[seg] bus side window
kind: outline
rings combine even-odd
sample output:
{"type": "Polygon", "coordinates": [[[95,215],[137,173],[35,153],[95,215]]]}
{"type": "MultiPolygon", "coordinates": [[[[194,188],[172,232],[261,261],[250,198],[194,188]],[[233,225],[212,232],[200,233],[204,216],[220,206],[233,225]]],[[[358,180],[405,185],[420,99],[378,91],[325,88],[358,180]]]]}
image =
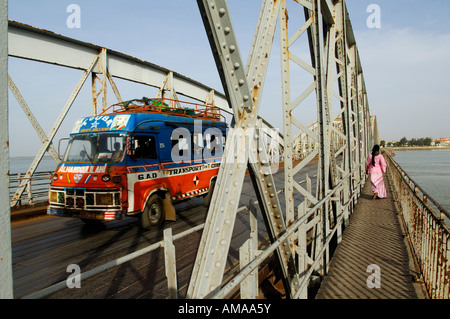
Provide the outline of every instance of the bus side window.
{"type": "Polygon", "coordinates": [[[219,129],[215,128],[208,128],[205,132],[205,137],[206,145],[204,154],[206,158],[208,156],[213,156],[217,155],[222,154],[223,150],[223,137],[222,133],[219,129]]]}
{"type": "Polygon", "coordinates": [[[156,142],[156,141],[155,137],[151,136],[141,135],[139,135],[134,137],[135,149],[135,153],[133,157],[133,158],[137,159],[141,158],[150,159],[157,159],[156,142]]]}
{"type": "Polygon", "coordinates": [[[190,162],[192,153],[191,149],[191,133],[186,128],[178,127],[172,131],[171,138],[172,149],[171,150],[171,160],[176,163],[185,162],[190,162]]]}
{"type": "Polygon", "coordinates": [[[197,156],[202,155],[204,145],[203,141],[203,137],[201,133],[193,133],[192,136],[192,148],[194,157],[197,156]]]}

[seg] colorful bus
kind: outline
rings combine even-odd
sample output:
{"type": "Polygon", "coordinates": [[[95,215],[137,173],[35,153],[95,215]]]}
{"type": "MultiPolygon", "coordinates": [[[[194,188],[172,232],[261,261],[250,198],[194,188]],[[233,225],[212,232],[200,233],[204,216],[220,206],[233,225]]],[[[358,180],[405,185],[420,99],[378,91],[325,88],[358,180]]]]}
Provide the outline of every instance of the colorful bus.
{"type": "Polygon", "coordinates": [[[100,220],[107,221],[122,219],[126,216],[139,216],[140,224],[145,229],[159,227],[167,220],[176,220],[173,204],[196,196],[205,196],[205,204],[209,203],[220,165],[225,141],[227,124],[219,108],[165,99],[151,99],[143,98],[115,104],[100,115],[82,118],[75,123],[65,154],[55,170],[49,192],[49,205],[47,211],[48,215],[79,218],[87,223],[100,220]]]}

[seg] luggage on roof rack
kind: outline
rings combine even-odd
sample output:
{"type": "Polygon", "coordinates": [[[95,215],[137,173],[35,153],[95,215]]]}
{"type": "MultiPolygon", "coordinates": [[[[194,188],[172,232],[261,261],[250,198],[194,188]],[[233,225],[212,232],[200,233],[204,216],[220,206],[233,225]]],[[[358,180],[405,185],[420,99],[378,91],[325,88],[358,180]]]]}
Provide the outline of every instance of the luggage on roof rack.
{"type": "Polygon", "coordinates": [[[202,119],[219,120],[225,120],[221,113],[219,108],[211,105],[194,103],[171,99],[163,98],[150,98],[144,97],[140,99],[134,99],[115,104],[100,114],[107,114],[112,113],[112,114],[128,112],[139,112],[162,113],[170,115],[193,117],[202,119]]]}

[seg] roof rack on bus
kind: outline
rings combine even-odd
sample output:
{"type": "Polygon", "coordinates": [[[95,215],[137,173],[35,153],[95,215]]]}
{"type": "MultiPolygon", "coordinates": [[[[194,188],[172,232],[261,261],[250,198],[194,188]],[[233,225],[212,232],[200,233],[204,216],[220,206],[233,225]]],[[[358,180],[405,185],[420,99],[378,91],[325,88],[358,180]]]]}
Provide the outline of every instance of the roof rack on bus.
{"type": "Polygon", "coordinates": [[[141,99],[135,99],[119,103],[112,105],[100,114],[102,115],[107,114],[130,113],[138,113],[142,112],[149,113],[159,113],[169,115],[192,117],[202,119],[225,121],[225,117],[221,113],[220,108],[212,105],[200,104],[165,98],[148,98],[144,97],[141,99]]]}

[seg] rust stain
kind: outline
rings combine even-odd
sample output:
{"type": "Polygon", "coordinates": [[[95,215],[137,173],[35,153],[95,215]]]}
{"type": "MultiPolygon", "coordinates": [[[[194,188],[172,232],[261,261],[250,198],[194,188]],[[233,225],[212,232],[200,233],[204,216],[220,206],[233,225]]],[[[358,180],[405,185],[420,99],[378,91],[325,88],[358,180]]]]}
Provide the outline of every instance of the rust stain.
{"type": "Polygon", "coordinates": [[[257,102],[256,101],[256,97],[258,96],[259,90],[259,85],[255,85],[253,88],[252,93],[253,103],[257,102]]]}

